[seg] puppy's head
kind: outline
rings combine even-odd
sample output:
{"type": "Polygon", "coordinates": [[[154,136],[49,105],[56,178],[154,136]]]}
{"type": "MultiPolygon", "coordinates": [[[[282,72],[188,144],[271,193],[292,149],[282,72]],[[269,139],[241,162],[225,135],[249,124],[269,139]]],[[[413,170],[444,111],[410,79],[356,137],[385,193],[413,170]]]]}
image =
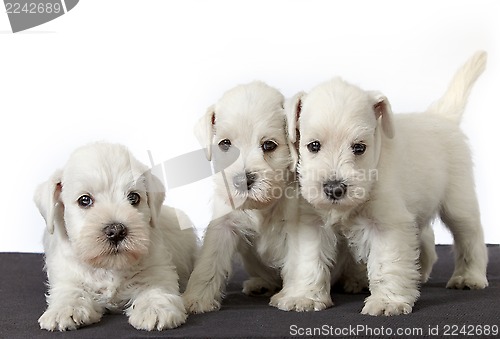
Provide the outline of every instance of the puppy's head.
{"type": "Polygon", "coordinates": [[[238,160],[223,170],[220,176],[216,177],[216,195],[233,208],[252,209],[259,209],[268,206],[281,197],[285,183],[288,179],[291,158],[288,139],[286,135],[286,122],[283,109],[284,98],[279,91],[261,82],[254,82],[238,86],[226,92],[216,104],[210,107],[195,128],[195,134],[207,150],[207,158],[216,160],[223,159],[225,154],[232,152],[239,152],[238,160]]]}
{"type": "Polygon", "coordinates": [[[380,93],[366,92],[337,78],[315,87],[309,94],[300,93],[287,102],[287,118],[289,122],[289,133],[297,144],[299,149],[300,159],[298,170],[301,187],[301,192],[306,199],[317,208],[326,209],[348,210],[364,202],[369,199],[371,186],[378,178],[378,164],[383,138],[393,138],[392,112],[388,100],[380,93]]]}
{"type": "Polygon", "coordinates": [[[40,185],[35,194],[35,202],[46,221],[49,234],[60,237],[59,241],[68,241],[79,259],[95,267],[122,269],[137,262],[147,253],[150,240],[150,228],[155,226],[164,197],[164,190],[160,180],[149,173],[146,166],[137,161],[123,146],[105,143],[96,143],[77,149],[71,156],[63,170],[59,170],[46,182],[40,185]]]}

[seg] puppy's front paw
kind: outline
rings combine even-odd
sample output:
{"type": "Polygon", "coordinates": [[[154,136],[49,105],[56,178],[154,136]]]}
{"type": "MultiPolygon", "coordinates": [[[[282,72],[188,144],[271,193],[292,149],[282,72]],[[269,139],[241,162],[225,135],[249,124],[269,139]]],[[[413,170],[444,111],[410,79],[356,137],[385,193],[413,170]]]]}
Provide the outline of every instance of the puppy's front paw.
{"type": "Polygon", "coordinates": [[[220,309],[221,305],[220,301],[208,296],[204,294],[197,296],[190,293],[185,293],[183,296],[184,304],[188,313],[195,314],[210,312],[220,309]]]}
{"type": "Polygon", "coordinates": [[[170,329],[175,328],[186,322],[187,314],[181,297],[173,294],[166,294],[164,295],[158,295],[153,298],[148,299],[136,300],[133,304],[127,311],[129,318],[129,323],[137,329],[150,331],[155,329],[158,330],[170,329]]]}
{"type": "Polygon", "coordinates": [[[334,306],[330,296],[315,297],[299,296],[288,296],[282,291],[273,296],[270,301],[269,305],[276,307],[281,310],[288,311],[295,311],[299,312],[310,311],[318,311],[323,310],[329,307],[334,306]]]}
{"type": "Polygon", "coordinates": [[[412,307],[409,303],[401,302],[391,301],[387,299],[378,297],[371,296],[365,299],[365,305],[361,312],[363,314],[375,316],[383,315],[388,316],[406,314],[412,313],[412,307]]]}
{"type": "Polygon", "coordinates": [[[270,296],[274,294],[279,288],[277,285],[270,283],[259,277],[253,277],[243,282],[243,288],[242,292],[247,295],[252,296],[270,296]]]}
{"type": "Polygon", "coordinates": [[[480,274],[465,274],[463,275],[453,275],[446,285],[447,288],[458,289],[483,289],[487,287],[488,283],[487,279],[484,275],[480,274]]]}
{"type": "Polygon", "coordinates": [[[98,322],[103,314],[98,312],[91,307],[86,305],[66,305],[68,306],[56,307],[49,307],[38,320],[41,329],[52,331],[58,330],[59,331],[74,330],[82,326],[98,322]]]}

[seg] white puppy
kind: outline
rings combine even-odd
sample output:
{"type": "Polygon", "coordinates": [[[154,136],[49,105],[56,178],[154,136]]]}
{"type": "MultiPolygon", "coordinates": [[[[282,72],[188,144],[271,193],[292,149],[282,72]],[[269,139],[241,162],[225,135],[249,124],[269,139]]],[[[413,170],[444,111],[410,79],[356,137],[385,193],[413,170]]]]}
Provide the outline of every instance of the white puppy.
{"type": "Polygon", "coordinates": [[[279,260],[284,256],[284,237],[282,233],[284,215],[283,192],[291,181],[290,170],[291,159],[286,133],[286,123],[283,107],[284,98],[279,91],[261,82],[253,82],[248,84],[238,86],[226,92],[216,104],[210,107],[195,129],[195,133],[206,148],[208,160],[214,160],[215,166],[223,169],[215,178],[214,213],[213,219],[207,227],[201,252],[184,294],[185,303],[189,312],[198,313],[213,311],[220,307],[226,280],[231,272],[232,258],[237,249],[242,255],[245,267],[251,278],[244,283],[244,292],[248,294],[265,294],[274,292],[281,284],[278,271],[270,267],[272,262],[280,266],[279,260]],[[272,228],[277,231],[271,235],[272,228]]]}
{"type": "Polygon", "coordinates": [[[429,228],[432,220],[438,214],[453,234],[455,241],[455,270],[446,287],[480,289],[488,285],[486,275],[487,255],[474,187],[471,156],[465,137],[458,126],[472,86],[485,67],[487,53],[481,52],[475,55],[458,71],[444,96],[423,114],[392,115],[390,104],[386,97],[377,92],[366,92],[337,78],[316,87],[307,94],[300,93],[292,99],[287,114],[289,121],[289,134],[294,142],[298,128],[300,161],[298,172],[302,194],[319,212],[326,224],[333,225],[347,236],[355,256],[367,263],[370,294],[361,313],[373,315],[393,315],[410,313],[419,294],[418,283],[427,278],[435,258],[432,232],[429,228]],[[422,274],[419,271],[419,247],[421,247],[422,274]]]}
{"type": "Polygon", "coordinates": [[[136,160],[123,146],[105,143],[95,143],[78,149],[72,154],[64,169],[56,171],[50,179],[38,187],[35,194],[35,201],[47,224],[44,240],[45,256],[49,289],[47,297],[48,308],[38,321],[42,329],[63,331],[98,322],[106,311],[125,311],[131,325],[138,329],[159,330],[177,327],[186,321],[187,314],[180,295],[179,286],[185,286],[193,266],[197,243],[193,229],[181,230],[174,209],[162,205],[165,193],[161,182],[148,171],[147,167],[136,160]]]}

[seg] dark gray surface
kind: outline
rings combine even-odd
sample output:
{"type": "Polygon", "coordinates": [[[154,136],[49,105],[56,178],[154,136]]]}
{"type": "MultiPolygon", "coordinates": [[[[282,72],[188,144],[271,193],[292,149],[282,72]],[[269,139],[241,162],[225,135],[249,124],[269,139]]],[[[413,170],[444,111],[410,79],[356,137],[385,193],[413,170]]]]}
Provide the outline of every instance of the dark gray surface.
{"type": "MultiPolygon", "coordinates": [[[[293,325],[303,329],[310,328],[327,329],[326,333],[344,330],[345,334],[338,337],[347,337],[356,332],[348,331],[362,326],[363,330],[356,333],[361,337],[367,337],[368,331],[372,331],[372,337],[407,337],[395,335],[398,328],[409,331],[421,329],[424,336],[428,336],[430,329],[439,331],[439,337],[443,337],[445,329],[449,326],[449,335],[457,326],[457,332],[464,328],[468,333],[494,325],[500,326],[500,247],[496,245],[488,247],[489,255],[488,275],[490,286],[484,290],[449,290],[444,287],[453,270],[451,246],[437,246],[439,260],[434,268],[431,280],[421,288],[421,295],[411,315],[391,317],[372,317],[359,314],[367,294],[349,295],[335,289],[332,293],[335,306],[327,310],[309,313],[283,312],[268,305],[268,298],[247,297],[241,293],[241,283],[246,276],[238,266],[227,288],[227,296],[220,311],[198,315],[191,315],[188,319],[187,323],[176,329],[159,332],[148,332],[136,330],[128,324],[126,316],[119,314],[106,314],[99,323],[64,333],[52,333],[40,330],[37,321],[45,308],[45,275],[42,270],[43,258],[41,254],[0,253],[0,338],[131,338],[154,337],[274,337],[294,336],[293,325]]],[[[498,334],[489,338],[498,338],[498,334]]]]}

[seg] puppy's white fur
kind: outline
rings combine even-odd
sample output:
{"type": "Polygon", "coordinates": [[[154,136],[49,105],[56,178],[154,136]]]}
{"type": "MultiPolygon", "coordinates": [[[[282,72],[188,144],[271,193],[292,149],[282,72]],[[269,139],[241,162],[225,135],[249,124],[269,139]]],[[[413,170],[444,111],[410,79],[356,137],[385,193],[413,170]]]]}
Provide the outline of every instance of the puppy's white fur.
{"type": "Polygon", "coordinates": [[[35,201],[47,224],[44,240],[45,256],[49,290],[47,297],[48,308],[38,321],[42,329],[63,331],[98,322],[106,311],[125,311],[129,318],[129,323],[136,328],[146,330],[174,328],[185,322],[187,314],[180,295],[179,284],[184,288],[194,264],[197,242],[193,229],[181,230],[178,224],[175,210],[162,205],[164,198],[164,188],[159,180],[155,177],[122,146],[108,143],[96,143],[76,149],[64,168],[55,172],[49,180],[38,187],[35,194],[35,201]],[[127,235],[116,244],[110,241],[105,233],[106,225],[121,224],[126,228],[127,235]],[[80,206],[78,201],[82,194],[92,198],[92,204],[85,208],[80,206]],[[133,191],[141,198],[133,207],[127,197],[133,191]]]}
{"type": "MultiPolygon", "coordinates": [[[[250,278],[243,284],[243,292],[251,295],[260,294],[269,295],[279,288],[283,279],[283,289],[271,298],[270,304],[284,310],[306,311],[323,309],[332,305],[330,294],[330,268],[335,260],[337,247],[337,236],[332,228],[324,228],[322,220],[309,204],[300,196],[295,173],[289,170],[296,166],[293,162],[295,149],[288,141],[283,105],[284,98],[277,90],[261,82],[253,82],[228,90],[215,105],[211,106],[196,127],[195,131],[202,144],[206,146],[208,159],[214,159],[215,167],[226,168],[215,177],[214,217],[207,228],[200,256],[183,297],[188,311],[194,313],[209,312],[220,308],[226,280],[230,274],[234,253],[239,252],[250,278]],[[238,189],[238,176],[246,173],[253,175],[254,183],[247,189],[238,189]],[[262,146],[271,140],[277,146],[274,150],[265,152],[262,146]],[[224,156],[232,152],[234,161],[230,166],[224,156]],[[224,144],[228,139],[231,146],[225,150],[224,144]],[[226,165],[217,166],[218,161],[226,165]]],[[[345,279],[345,284],[351,292],[358,291],[364,286],[354,279],[345,279]]],[[[335,273],[331,278],[336,279],[339,274],[335,273]]]]}
{"type": "Polygon", "coordinates": [[[300,157],[299,170],[302,195],[318,210],[326,224],[332,224],[347,236],[352,250],[358,259],[367,262],[370,294],[361,313],[373,315],[393,315],[410,313],[419,293],[418,286],[421,279],[425,281],[428,277],[435,259],[433,234],[429,224],[438,213],[453,234],[455,242],[455,270],[446,287],[453,288],[485,288],[488,284],[486,277],[487,254],[474,187],[471,156],[466,140],[458,125],[472,86],[485,67],[486,53],[478,52],[456,74],[444,96],[424,113],[393,116],[388,99],[380,93],[364,91],[337,78],[316,87],[307,94],[300,93],[291,99],[287,113],[289,121],[289,134],[293,142],[298,128],[300,157]],[[340,197],[329,198],[325,184],[329,181],[343,184],[333,191],[340,197]],[[356,144],[366,145],[364,153],[355,155],[353,150],[356,144]],[[312,145],[315,141],[320,143],[319,151],[312,145]],[[422,267],[419,273],[419,256],[422,267]]]}

